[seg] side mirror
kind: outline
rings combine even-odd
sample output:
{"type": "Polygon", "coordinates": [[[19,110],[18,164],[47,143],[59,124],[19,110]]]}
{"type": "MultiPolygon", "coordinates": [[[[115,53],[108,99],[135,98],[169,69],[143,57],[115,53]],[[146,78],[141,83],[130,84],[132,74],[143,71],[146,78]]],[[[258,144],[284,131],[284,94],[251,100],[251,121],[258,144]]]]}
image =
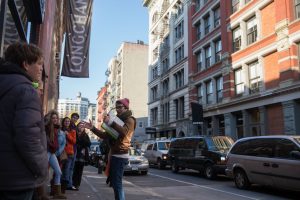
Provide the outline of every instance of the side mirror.
{"type": "Polygon", "coordinates": [[[290,154],[292,158],[299,159],[300,161],[300,152],[295,150],[296,151],[291,151],[290,154]]]}

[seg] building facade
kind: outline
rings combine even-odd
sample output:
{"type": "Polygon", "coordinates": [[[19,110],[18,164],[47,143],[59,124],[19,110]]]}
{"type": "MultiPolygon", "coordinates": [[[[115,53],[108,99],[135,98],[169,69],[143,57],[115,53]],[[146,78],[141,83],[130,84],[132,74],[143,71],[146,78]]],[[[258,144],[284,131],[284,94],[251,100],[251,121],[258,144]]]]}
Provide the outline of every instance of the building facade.
{"type": "Polygon", "coordinates": [[[98,92],[96,109],[96,119],[95,126],[99,129],[101,129],[101,124],[103,121],[103,115],[105,114],[107,106],[107,89],[106,87],[102,87],[98,92]]]}
{"type": "Polygon", "coordinates": [[[299,122],[300,101],[299,60],[300,24],[300,8],[299,1],[258,0],[206,1],[200,0],[190,7],[192,44],[191,49],[193,56],[190,60],[190,76],[192,83],[190,92],[191,101],[197,102],[203,105],[204,115],[202,130],[204,134],[223,135],[229,135],[236,139],[248,136],[279,134],[299,134],[300,130],[299,122]],[[210,18],[209,23],[205,19],[210,18]],[[212,65],[207,64],[212,62],[212,65]]]}
{"type": "Polygon", "coordinates": [[[144,0],[143,5],[148,8],[149,14],[149,110],[149,134],[153,137],[175,137],[204,134],[209,135],[228,135],[236,139],[248,136],[278,134],[299,134],[299,130],[300,92],[299,70],[300,34],[300,0],[283,1],[277,0],[233,0],[229,1],[211,0],[184,0],[180,1],[144,0]],[[192,125],[192,116],[191,103],[196,103],[203,108],[203,112],[197,113],[204,117],[200,125],[192,125]],[[181,83],[176,81],[183,74],[181,83]],[[181,52],[181,44],[185,46],[181,52]]]}
{"type": "Polygon", "coordinates": [[[107,91],[106,102],[107,106],[106,109],[106,113],[114,109],[116,100],[123,98],[128,98],[130,101],[130,110],[132,110],[134,116],[137,120],[137,125],[143,126],[136,129],[132,140],[137,142],[141,142],[146,138],[145,129],[146,125],[145,120],[148,116],[148,109],[147,105],[148,95],[147,79],[146,79],[148,71],[147,69],[148,61],[148,46],[141,41],[137,41],[137,43],[127,42],[123,42],[117,52],[117,55],[111,59],[108,65],[108,70],[106,71],[107,79],[106,83],[107,91]]]}
{"type": "Polygon", "coordinates": [[[188,27],[188,12],[189,2],[177,0],[145,0],[143,5],[148,8],[149,16],[149,47],[148,78],[149,96],[148,100],[149,110],[149,126],[155,129],[150,132],[151,138],[186,136],[190,134],[193,127],[189,118],[189,91],[188,68],[188,48],[189,44],[188,27]]]}
{"type": "MultiPolygon", "coordinates": [[[[82,97],[80,91],[75,99],[59,99],[58,102],[58,107],[59,117],[62,118],[66,117],[70,117],[71,114],[75,112],[79,114],[80,118],[80,120],[88,120],[88,112],[90,104],[89,100],[86,98],[82,97]]],[[[95,112],[95,109],[94,110],[95,112]]]]}

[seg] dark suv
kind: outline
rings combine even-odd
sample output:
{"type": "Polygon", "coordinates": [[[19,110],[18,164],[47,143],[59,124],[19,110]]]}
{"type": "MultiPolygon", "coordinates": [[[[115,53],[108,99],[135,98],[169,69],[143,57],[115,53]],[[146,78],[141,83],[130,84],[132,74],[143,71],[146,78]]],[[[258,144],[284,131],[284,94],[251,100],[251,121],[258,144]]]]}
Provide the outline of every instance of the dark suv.
{"type": "Polygon", "coordinates": [[[215,178],[217,174],[225,174],[226,163],[226,154],[234,142],[230,137],[226,136],[197,136],[193,137],[186,137],[173,139],[171,142],[169,151],[168,153],[171,160],[172,171],[176,173],[181,169],[185,169],[185,168],[197,170],[204,173],[204,176],[209,179],[215,178]]]}

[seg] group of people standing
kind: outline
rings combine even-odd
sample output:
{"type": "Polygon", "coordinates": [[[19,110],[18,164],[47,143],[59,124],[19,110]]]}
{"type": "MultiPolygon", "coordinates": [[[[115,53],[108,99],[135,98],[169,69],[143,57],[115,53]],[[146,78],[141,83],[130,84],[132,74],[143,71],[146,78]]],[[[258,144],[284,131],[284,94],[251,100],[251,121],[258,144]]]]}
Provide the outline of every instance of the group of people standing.
{"type": "MultiPolygon", "coordinates": [[[[88,148],[91,144],[88,136],[85,132],[85,128],[89,129],[95,134],[104,140],[110,136],[102,130],[97,129],[89,122],[80,122],[76,125],[79,115],[76,113],[72,114],[71,118],[66,117],[60,122],[58,113],[55,111],[51,111],[44,116],[42,110],[42,106],[39,91],[39,83],[41,79],[44,60],[41,49],[34,45],[20,42],[12,44],[7,48],[4,54],[4,59],[0,59],[0,155],[1,160],[0,171],[0,200],[34,200],[36,195],[38,199],[44,200],[49,199],[44,190],[48,179],[49,167],[53,169],[53,176],[51,179],[51,193],[55,199],[67,199],[63,193],[65,189],[78,190],[81,180],[83,169],[88,157],[88,148]]],[[[110,144],[109,160],[110,164],[109,177],[111,185],[114,190],[114,195],[116,200],[124,200],[125,196],[122,184],[122,179],[125,166],[128,162],[129,157],[128,152],[136,125],[136,121],[129,109],[129,99],[125,98],[116,101],[116,109],[117,115],[124,123],[124,125],[120,125],[112,120],[109,115],[105,115],[103,119],[104,123],[116,130],[119,134],[118,138],[114,138],[110,144]]]]}
{"type": "Polygon", "coordinates": [[[86,133],[82,122],[79,122],[76,126],[76,123],[79,118],[78,113],[72,113],[71,118],[67,117],[63,118],[60,124],[59,117],[57,112],[53,110],[48,113],[44,118],[45,122],[45,128],[47,139],[47,150],[49,165],[53,170],[53,178],[51,181],[51,190],[50,195],[53,195],[54,198],[65,199],[66,197],[64,196],[65,190],[73,190],[78,191],[80,184],[84,165],[87,163],[89,158],[88,151],[91,144],[89,137],[86,133]]]}

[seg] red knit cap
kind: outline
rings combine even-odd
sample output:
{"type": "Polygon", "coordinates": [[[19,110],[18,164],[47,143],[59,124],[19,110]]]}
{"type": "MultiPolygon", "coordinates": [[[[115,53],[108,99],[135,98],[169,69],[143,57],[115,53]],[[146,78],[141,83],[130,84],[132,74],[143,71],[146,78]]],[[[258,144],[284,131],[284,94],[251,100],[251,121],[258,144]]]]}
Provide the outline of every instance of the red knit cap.
{"type": "Polygon", "coordinates": [[[115,102],[118,103],[123,104],[128,110],[129,108],[129,99],[127,98],[122,98],[124,99],[120,99],[115,102]]]}

